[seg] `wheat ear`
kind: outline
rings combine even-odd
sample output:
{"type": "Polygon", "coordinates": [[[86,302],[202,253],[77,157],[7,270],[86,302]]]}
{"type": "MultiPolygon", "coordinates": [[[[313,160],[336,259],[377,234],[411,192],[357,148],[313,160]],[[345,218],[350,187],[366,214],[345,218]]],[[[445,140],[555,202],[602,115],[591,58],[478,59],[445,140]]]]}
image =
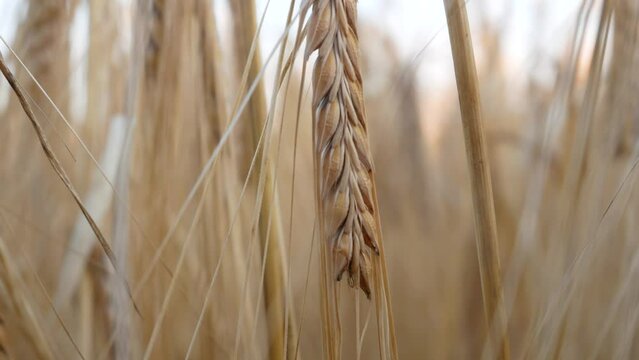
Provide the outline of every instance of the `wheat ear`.
{"type": "Polygon", "coordinates": [[[338,282],[347,271],[350,286],[360,288],[370,299],[371,259],[372,253],[378,254],[378,225],[376,221],[377,208],[372,185],[373,167],[369,147],[359,59],[359,44],[356,25],[357,13],[356,0],[316,0],[313,4],[307,42],[307,55],[313,52],[317,53],[313,76],[313,133],[316,168],[316,186],[321,224],[321,238],[328,246],[332,259],[332,274],[338,282]]]}
{"type": "Polygon", "coordinates": [[[339,358],[341,349],[341,328],[338,309],[339,295],[330,278],[340,281],[343,275],[347,273],[349,285],[362,290],[370,300],[373,289],[378,323],[378,337],[381,357],[398,359],[398,352],[387,270],[386,266],[374,176],[373,164],[369,146],[367,123],[364,103],[357,28],[357,0],[312,0],[312,13],[308,26],[306,57],[315,51],[317,55],[313,75],[313,135],[316,200],[320,227],[322,279],[321,283],[323,327],[327,356],[331,358],[339,358]]]}

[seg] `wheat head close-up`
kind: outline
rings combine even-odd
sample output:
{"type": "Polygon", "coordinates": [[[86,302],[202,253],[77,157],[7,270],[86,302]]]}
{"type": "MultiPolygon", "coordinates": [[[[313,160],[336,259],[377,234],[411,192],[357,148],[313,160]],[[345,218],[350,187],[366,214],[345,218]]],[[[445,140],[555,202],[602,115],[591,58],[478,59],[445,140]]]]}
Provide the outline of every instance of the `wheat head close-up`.
{"type": "Polygon", "coordinates": [[[639,87],[639,0],[0,0],[0,359],[167,359],[396,359],[569,360],[639,359],[639,87]]]}

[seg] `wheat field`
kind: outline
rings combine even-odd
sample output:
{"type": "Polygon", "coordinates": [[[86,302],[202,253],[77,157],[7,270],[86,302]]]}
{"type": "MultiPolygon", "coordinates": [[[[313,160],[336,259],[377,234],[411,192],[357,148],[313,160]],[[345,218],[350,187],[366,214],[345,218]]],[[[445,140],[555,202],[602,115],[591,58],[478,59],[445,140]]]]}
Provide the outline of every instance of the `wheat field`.
{"type": "Polygon", "coordinates": [[[0,359],[638,359],[639,351],[639,231],[639,194],[635,194],[639,145],[639,0],[396,0],[2,0],[0,8],[0,359]]]}

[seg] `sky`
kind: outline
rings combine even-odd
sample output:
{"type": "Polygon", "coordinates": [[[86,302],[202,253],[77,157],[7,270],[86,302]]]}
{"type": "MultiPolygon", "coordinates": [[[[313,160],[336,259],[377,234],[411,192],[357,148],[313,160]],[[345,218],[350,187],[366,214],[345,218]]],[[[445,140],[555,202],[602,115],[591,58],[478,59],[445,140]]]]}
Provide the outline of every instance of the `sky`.
{"type": "MultiPolygon", "coordinates": [[[[527,71],[533,59],[535,43],[542,44],[535,48],[542,50],[542,58],[546,58],[551,66],[550,61],[556,58],[570,37],[576,16],[581,0],[468,0],[467,5],[472,29],[478,29],[482,15],[503,25],[503,40],[507,69],[514,77],[527,71]]],[[[434,89],[451,82],[452,61],[450,53],[443,0],[358,0],[360,23],[377,25],[390,35],[396,45],[401,57],[407,61],[417,61],[419,65],[418,72],[422,86],[434,89]]],[[[263,53],[267,53],[272,49],[282,32],[289,6],[289,0],[257,0],[257,10],[259,15],[268,7],[265,19],[262,40],[263,53]]],[[[228,17],[222,16],[220,20],[223,24],[228,17]]],[[[218,15],[225,11],[219,8],[218,15]]]]}
{"type": "MultiPolygon", "coordinates": [[[[503,40],[507,69],[515,78],[528,71],[527,66],[532,61],[535,49],[541,49],[543,57],[550,61],[556,57],[570,37],[576,13],[581,0],[469,0],[467,4],[472,29],[477,29],[483,15],[503,25],[503,40]]],[[[404,60],[417,62],[420,82],[423,86],[435,89],[450,82],[452,67],[443,4],[443,0],[359,0],[359,22],[376,25],[390,35],[396,45],[400,55],[404,60]]],[[[258,17],[268,6],[261,38],[262,54],[268,54],[281,35],[289,5],[288,0],[257,0],[258,17]]],[[[10,42],[14,36],[17,23],[25,14],[24,0],[0,0],[0,36],[10,42]]],[[[72,60],[80,61],[86,50],[86,30],[88,26],[86,12],[86,0],[82,0],[72,28],[72,60]]],[[[229,26],[228,11],[223,0],[215,0],[218,20],[222,28],[229,26]]],[[[0,43],[0,51],[6,55],[8,50],[0,43]]],[[[132,0],[118,0],[125,4],[132,0]]]]}
{"type": "MultiPolygon", "coordinates": [[[[557,28],[573,16],[581,0],[469,0],[468,4],[471,24],[475,25],[480,13],[479,8],[483,8],[490,18],[506,20],[508,47],[511,55],[524,55],[530,47],[531,33],[541,33],[548,38],[555,35],[557,28]],[[536,24],[538,18],[536,8],[540,6],[553,8],[545,11],[545,24],[536,24]]],[[[360,20],[378,24],[391,34],[403,55],[407,56],[414,55],[433,38],[446,37],[443,1],[439,0],[359,0],[360,20]]],[[[281,33],[289,4],[287,0],[257,0],[257,9],[260,14],[269,5],[265,23],[263,39],[266,46],[274,43],[281,33]]],[[[9,39],[13,37],[16,23],[24,11],[23,0],[0,0],[0,35],[9,39]]],[[[225,1],[215,0],[217,6],[225,1]]],[[[119,0],[126,4],[128,0],[119,0]]]]}

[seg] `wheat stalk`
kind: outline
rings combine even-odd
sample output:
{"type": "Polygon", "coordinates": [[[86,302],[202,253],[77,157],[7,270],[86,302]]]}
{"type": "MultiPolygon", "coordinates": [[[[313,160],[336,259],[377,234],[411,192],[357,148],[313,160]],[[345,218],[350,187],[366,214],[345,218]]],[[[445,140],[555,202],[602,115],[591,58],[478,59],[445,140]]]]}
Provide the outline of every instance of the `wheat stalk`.
{"type": "MultiPolygon", "coordinates": [[[[260,82],[250,99],[245,116],[250,124],[249,137],[251,148],[250,155],[255,154],[258,160],[254,171],[260,175],[254,181],[257,194],[256,201],[261,206],[258,215],[258,228],[264,261],[263,277],[264,306],[267,317],[269,337],[269,358],[283,358],[288,349],[284,349],[284,344],[290,345],[295,343],[295,320],[292,312],[285,313],[287,281],[285,273],[287,259],[284,252],[282,226],[278,195],[276,191],[277,178],[274,164],[269,155],[270,139],[266,139],[264,145],[260,147],[260,139],[263,130],[267,138],[271,132],[273,120],[273,113],[267,106],[264,84],[260,82]]],[[[252,81],[258,77],[262,63],[258,40],[257,15],[254,0],[236,0],[231,2],[231,8],[234,15],[234,39],[237,58],[246,61],[247,80],[252,81]]],[[[284,46],[281,47],[278,65],[278,69],[282,67],[284,46]]],[[[244,92],[245,81],[241,80],[240,95],[244,92]]],[[[271,100],[270,109],[274,109],[276,97],[271,100]]],[[[249,157],[244,159],[246,164],[250,164],[249,157]]]]}
{"type": "Polygon", "coordinates": [[[85,206],[71,182],[69,178],[52,149],[46,136],[40,124],[37,120],[21,88],[18,84],[13,74],[6,65],[3,58],[0,55],[0,70],[18,98],[35,131],[44,152],[49,162],[60,179],[71,194],[94,233],[105,254],[113,266],[117,269],[115,257],[110,246],[85,206]]]}
{"type": "Polygon", "coordinates": [[[485,315],[488,325],[495,330],[489,334],[489,349],[492,354],[497,353],[500,359],[509,359],[509,343],[506,335],[507,327],[507,320],[503,302],[503,294],[501,280],[501,270],[498,252],[497,230],[492,188],[486,145],[481,116],[479,86],[465,4],[462,0],[443,0],[445,4],[452,53],[453,57],[467,156],[470,174],[473,199],[477,247],[485,315]]]}
{"type": "MultiPolygon", "coordinates": [[[[233,222],[236,197],[239,196],[241,183],[238,178],[237,158],[233,143],[229,143],[218,161],[224,170],[219,172],[218,176],[212,176],[212,186],[203,215],[204,219],[215,219],[215,221],[203,221],[205,238],[215,239],[208,244],[217,252],[209,252],[207,256],[224,253],[224,243],[228,234],[231,257],[232,271],[220,272],[221,287],[229,294],[226,298],[235,303],[240,292],[246,270],[247,256],[244,244],[241,240],[245,238],[241,228],[237,228],[227,233],[233,222]]],[[[227,89],[223,73],[223,58],[218,41],[218,26],[213,5],[207,0],[198,0],[196,4],[197,12],[196,16],[200,32],[199,49],[201,56],[204,92],[205,96],[206,116],[201,125],[207,137],[203,141],[201,157],[203,165],[219,142],[226,125],[230,119],[225,101],[227,89]]],[[[218,300],[219,307],[230,316],[238,311],[248,311],[254,308],[254,300],[246,300],[244,308],[239,309],[239,303],[230,311],[228,304],[218,300]]],[[[255,319],[247,315],[238,326],[244,339],[249,339],[248,329],[253,329],[255,319]]],[[[204,319],[211,324],[204,326],[215,330],[225,318],[214,315],[204,319]]],[[[246,340],[252,353],[257,353],[256,342],[250,343],[246,340]]],[[[215,349],[223,346],[205,341],[206,345],[215,349]]]]}
{"type": "MultiPolygon", "coordinates": [[[[19,320],[24,332],[27,341],[39,359],[54,359],[53,353],[47,341],[44,330],[41,326],[41,322],[37,318],[35,314],[30,300],[23,290],[22,287],[23,282],[18,273],[16,266],[4,240],[0,237],[0,282],[3,286],[6,293],[6,300],[11,307],[13,313],[19,320]]],[[[4,333],[4,321],[3,323],[2,330],[4,333]]]]}

